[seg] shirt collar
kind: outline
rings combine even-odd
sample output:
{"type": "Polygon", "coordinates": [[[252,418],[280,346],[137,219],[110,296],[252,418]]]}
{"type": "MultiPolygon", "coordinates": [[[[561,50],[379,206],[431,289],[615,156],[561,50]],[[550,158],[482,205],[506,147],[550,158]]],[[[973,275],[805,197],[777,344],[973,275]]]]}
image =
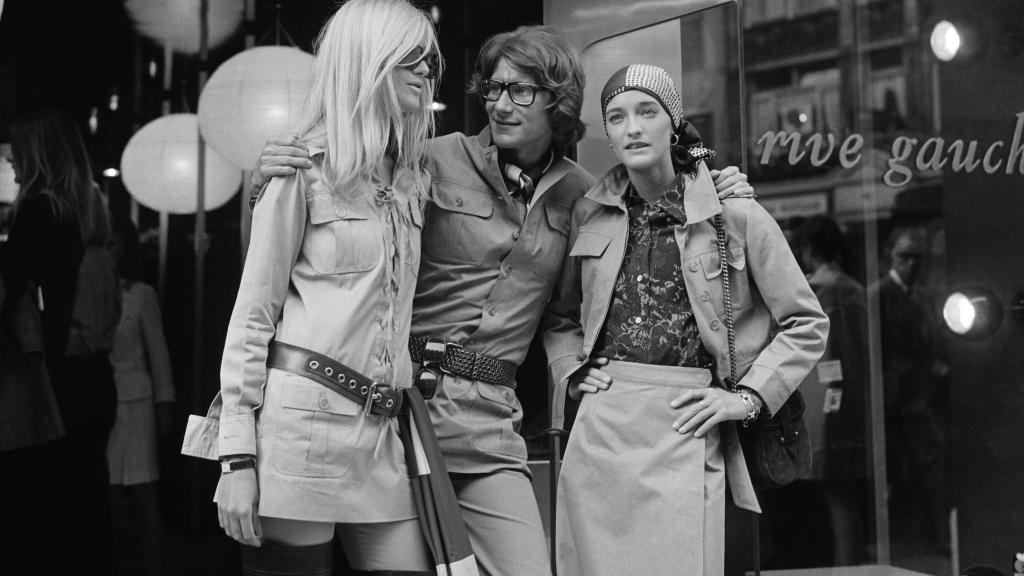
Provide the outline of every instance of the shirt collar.
{"type": "Polygon", "coordinates": [[[893,280],[905,293],[909,293],[911,290],[910,286],[903,280],[895,269],[889,269],[889,275],[893,280]]]}
{"type": "MultiPolygon", "coordinates": [[[[697,166],[698,173],[694,178],[683,172],[681,182],[683,189],[683,211],[688,225],[706,220],[721,212],[722,208],[709,171],[702,161],[697,166]]],[[[610,170],[585,196],[591,200],[609,206],[624,206],[625,193],[629,183],[628,173],[624,166],[620,164],[610,170]]]]}
{"type": "Polygon", "coordinates": [[[807,279],[809,284],[814,285],[823,285],[833,283],[840,277],[841,273],[837,265],[827,263],[823,263],[816,267],[816,269],[811,273],[807,279]]]}

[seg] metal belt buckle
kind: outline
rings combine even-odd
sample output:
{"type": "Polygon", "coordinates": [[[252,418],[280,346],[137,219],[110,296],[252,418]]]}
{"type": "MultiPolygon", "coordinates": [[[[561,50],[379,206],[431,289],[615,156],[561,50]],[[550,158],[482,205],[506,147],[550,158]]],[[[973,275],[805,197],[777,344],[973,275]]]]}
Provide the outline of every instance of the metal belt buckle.
{"type": "Polygon", "coordinates": [[[442,340],[436,338],[428,337],[425,342],[422,353],[422,362],[425,364],[440,364],[443,360],[448,345],[442,340]]]}
{"type": "MultiPolygon", "coordinates": [[[[446,355],[451,350],[453,355],[458,351],[463,350],[463,346],[456,343],[446,342],[444,343],[446,355]]],[[[441,371],[446,374],[457,376],[459,375],[449,369],[444,367],[443,363],[438,362],[438,366],[441,371]]],[[[455,366],[454,358],[449,359],[449,365],[455,366]]]]}

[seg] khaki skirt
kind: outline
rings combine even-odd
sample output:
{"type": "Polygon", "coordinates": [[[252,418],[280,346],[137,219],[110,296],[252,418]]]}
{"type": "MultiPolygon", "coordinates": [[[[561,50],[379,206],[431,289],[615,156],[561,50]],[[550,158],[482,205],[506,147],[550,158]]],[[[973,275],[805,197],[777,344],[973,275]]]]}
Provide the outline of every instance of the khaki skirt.
{"type": "MultiPolygon", "coordinates": [[[[732,423],[712,429],[701,438],[677,433],[671,425],[684,409],[673,409],[668,404],[684,390],[710,387],[712,375],[707,369],[658,366],[612,361],[603,370],[614,378],[609,390],[584,395],[568,444],[558,483],[555,550],[559,576],[619,576],[633,573],[648,576],[691,575],[722,575],[724,568],[724,515],[727,460],[730,476],[738,464],[741,485],[750,486],[732,423]],[[723,431],[730,448],[723,449],[723,431]]],[[[741,507],[757,507],[753,491],[743,491],[741,507]]]]}

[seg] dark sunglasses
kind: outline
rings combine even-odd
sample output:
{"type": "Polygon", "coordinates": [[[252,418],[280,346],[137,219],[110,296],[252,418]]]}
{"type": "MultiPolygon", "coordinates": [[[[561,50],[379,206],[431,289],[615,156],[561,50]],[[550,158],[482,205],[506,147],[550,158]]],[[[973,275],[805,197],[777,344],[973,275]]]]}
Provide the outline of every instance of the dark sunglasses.
{"type": "Polygon", "coordinates": [[[428,72],[425,78],[433,80],[437,78],[439,69],[439,55],[433,50],[424,54],[424,47],[417,46],[404,56],[398,64],[398,66],[411,70],[417,68],[420,62],[425,62],[428,68],[428,72]]]}
{"type": "Polygon", "coordinates": [[[513,103],[522,106],[528,106],[533,103],[537,92],[545,88],[532,84],[520,82],[505,83],[490,79],[486,79],[481,81],[479,88],[479,92],[484,99],[488,101],[498,101],[502,93],[507,91],[513,103]]]}

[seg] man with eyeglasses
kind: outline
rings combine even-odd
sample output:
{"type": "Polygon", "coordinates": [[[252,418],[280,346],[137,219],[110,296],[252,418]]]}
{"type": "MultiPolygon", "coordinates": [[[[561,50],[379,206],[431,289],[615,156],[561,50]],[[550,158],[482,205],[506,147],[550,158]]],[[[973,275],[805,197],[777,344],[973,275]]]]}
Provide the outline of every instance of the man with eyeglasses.
{"type": "MultiPolygon", "coordinates": [[[[580,53],[549,26],[528,26],[493,36],[483,44],[474,68],[469,92],[481,95],[489,123],[477,136],[455,133],[433,139],[430,145],[431,203],[427,205],[422,234],[422,254],[413,312],[411,346],[413,361],[423,361],[418,385],[435,391],[428,404],[480,568],[483,575],[542,576],[550,574],[548,550],[527,464],[526,443],[518,431],[524,414],[515,392],[516,374],[540,325],[566,252],[572,204],[596,182],[593,177],[564,154],[585,134],[580,115],[585,77],[580,53]]],[[[305,151],[274,140],[266,147],[253,177],[253,188],[258,191],[269,177],[304,166],[305,151]]],[[[731,193],[749,192],[745,176],[732,167],[718,176],[717,189],[731,193]]],[[[529,383],[546,389],[546,382],[529,383]]]]}

